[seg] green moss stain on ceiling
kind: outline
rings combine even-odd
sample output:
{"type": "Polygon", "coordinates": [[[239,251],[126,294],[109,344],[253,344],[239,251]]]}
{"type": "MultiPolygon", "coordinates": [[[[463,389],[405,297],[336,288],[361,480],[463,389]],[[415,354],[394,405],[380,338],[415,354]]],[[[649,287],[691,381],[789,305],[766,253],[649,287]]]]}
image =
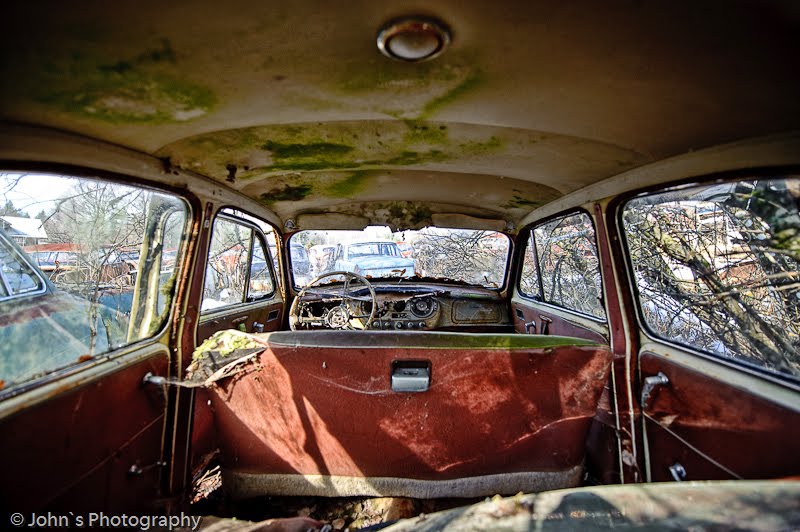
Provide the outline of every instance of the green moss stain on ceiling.
{"type": "Polygon", "coordinates": [[[264,144],[263,149],[269,151],[276,157],[284,159],[297,158],[327,158],[344,156],[353,150],[352,146],[327,142],[320,142],[304,144],[283,144],[269,140],[264,144]]]}
{"type": "Polygon", "coordinates": [[[205,115],[216,105],[216,98],[212,90],[173,74],[178,56],[167,39],[161,39],[142,51],[123,57],[115,57],[98,44],[84,43],[85,47],[68,50],[31,51],[21,57],[13,58],[5,56],[1,68],[5,78],[16,72],[25,73],[14,78],[22,81],[4,93],[11,101],[29,99],[60,112],[116,124],[137,123],[156,124],[186,121],[205,115]],[[34,69],[25,68],[24,61],[40,66],[34,69]]]}
{"type": "Polygon", "coordinates": [[[479,71],[472,72],[455,86],[443,94],[435,97],[425,104],[418,118],[423,119],[431,117],[440,109],[462,97],[472,92],[484,82],[484,77],[479,71]]]}
{"type": "MultiPolygon", "coordinates": [[[[372,225],[386,225],[400,230],[409,229],[419,229],[433,224],[431,217],[434,213],[449,212],[456,210],[464,210],[461,206],[434,202],[429,204],[424,204],[419,202],[401,201],[374,201],[336,205],[324,210],[317,211],[313,209],[306,210],[303,214],[344,214],[369,220],[372,225]]],[[[468,208],[471,214],[478,216],[485,216],[492,217],[495,213],[489,210],[484,210],[477,208],[468,208]]]]}
{"type": "Polygon", "coordinates": [[[430,226],[432,213],[461,213],[482,218],[502,219],[513,222],[530,212],[535,205],[543,204],[561,196],[558,191],[545,185],[509,178],[500,179],[485,175],[402,169],[394,170],[290,172],[283,174],[271,175],[268,179],[247,181],[240,190],[247,195],[258,199],[285,220],[303,214],[337,213],[365,218],[374,223],[406,228],[430,226]]]}
{"type": "Polygon", "coordinates": [[[229,164],[237,167],[236,180],[264,179],[274,174],[323,170],[348,170],[359,171],[392,167],[406,167],[468,159],[474,155],[484,156],[488,153],[502,151],[503,137],[484,134],[474,128],[468,132],[452,136],[448,124],[416,120],[378,120],[380,121],[316,123],[255,127],[211,133],[183,140],[162,148],[157,155],[170,158],[172,163],[221,180],[227,178],[229,164]]]}
{"type": "Polygon", "coordinates": [[[312,192],[312,186],[308,184],[300,184],[295,186],[287,184],[273,188],[266,192],[261,194],[259,198],[264,205],[272,206],[275,202],[284,201],[293,202],[302,200],[312,192]]]}
{"type": "Polygon", "coordinates": [[[368,185],[370,180],[375,177],[375,173],[368,171],[357,171],[348,175],[342,179],[328,186],[325,190],[325,194],[332,197],[349,198],[355,197],[359,193],[368,185]]]}
{"type": "Polygon", "coordinates": [[[404,120],[408,130],[405,139],[411,145],[417,145],[421,144],[432,145],[440,145],[448,142],[448,127],[445,123],[437,125],[423,120],[404,120]]]}
{"type": "Polygon", "coordinates": [[[341,95],[347,99],[355,96],[371,110],[402,119],[431,119],[439,109],[469,94],[484,84],[486,80],[481,68],[479,55],[469,50],[450,50],[446,56],[435,61],[411,64],[376,57],[370,61],[354,61],[340,71],[338,80],[330,96],[341,95]]]}
{"type": "Polygon", "coordinates": [[[537,207],[559,197],[581,180],[584,172],[597,172],[597,167],[588,168],[581,154],[589,148],[596,154],[594,161],[604,160],[611,173],[621,158],[635,164],[641,156],[618,147],[589,140],[527,130],[419,119],[376,120],[299,123],[252,127],[208,133],[181,140],[163,147],[156,154],[170,160],[171,164],[209,176],[261,201],[284,219],[304,213],[335,212],[369,217],[373,220],[402,220],[403,226],[416,226],[433,213],[472,212],[477,216],[498,218],[513,222],[537,207]],[[404,207],[405,213],[386,203],[395,200],[429,207],[435,202],[460,206],[452,211],[420,211],[404,207]],[[364,205],[385,205],[385,210],[364,212],[364,205]],[[541,169],[553,168],[557,162],[563,174],[553,175],[541,169]],[[564,153],[574,152],[575,157],[565,158],[564,153]]]}
{"type": "Polygon", "coordinates": [[[536,199],[530,199],[522,196],[523,192],[517,189],[512,189],[512,198],[502,206],[507,209],[524,208],[532,209],[537,207],[543,205],[542,198],[536,199]]]}

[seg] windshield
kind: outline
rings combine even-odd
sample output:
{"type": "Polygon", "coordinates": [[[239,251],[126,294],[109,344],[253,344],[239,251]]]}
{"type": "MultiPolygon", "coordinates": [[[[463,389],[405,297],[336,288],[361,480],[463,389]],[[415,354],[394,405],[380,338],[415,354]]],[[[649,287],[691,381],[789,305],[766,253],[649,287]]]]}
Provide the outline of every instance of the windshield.
{"type": "MultiPolygon", "coordinates": [[[[304,287],[314,278],[333,271],[349,271],[371,278],[421,279],[453,282],[499,288],[504,284],[510,241],[504,234],[491,231],[452,229],[429,227],[423,229],[392,232],[389,227],[372,226],[360,231],[327,231],[307,230],[296,233],[290,240],[293,280],[296,287],[304,287]]],[[[328,280],[334,282],[342,279],[332,275],[328,280]]]]}

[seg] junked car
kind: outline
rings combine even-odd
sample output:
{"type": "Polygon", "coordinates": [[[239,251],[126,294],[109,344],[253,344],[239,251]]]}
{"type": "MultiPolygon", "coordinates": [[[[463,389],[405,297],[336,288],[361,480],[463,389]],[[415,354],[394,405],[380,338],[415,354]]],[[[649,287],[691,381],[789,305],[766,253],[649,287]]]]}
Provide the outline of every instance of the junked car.
{"type": "Polygon", "coordinates": [[[332,270],[333,266],[333,258],[336,250],[336,246],[328,244],[319,244],[311,246],[308,253],[314,272],[318,275],[332,270]]]}
{"type": "Polygon", "coordinates": [[[408,258],[412,258],[414,254],[414,249],[412,244],[404,241],[399,241],[401,242],[397,242],[398,247],[402,256],[408,258]]]}
{"type": "MultiPolygon", "coordinates": [[[[79,3],[64,11],[18,2],[4,10],[0,67],[0,179],[8,217],[40,219],[43,232],[13,234],[22,244],[1,246],[40,281],[41,294],[15,294],[23,277],[6,286],[0,311],[4,364],[0,366],[0,505],[13,525],[36,525],[33,515],[51,515],[67,528],[87,514],[168,515],[223,516],[226,526],[281,517],[263,527],[355,529],[403,518],[394,530],[625,526],[796,529],[800,523],[800,392],[800,68],[799,18],[794,2],[507,2],[374,3],[254,2],[175,4],[123,0],[113,4],[79,3]],[[72,243],[86,274],[63,295],[21,250],[20,246],[72,243]],[[114,285],[94,257],[136,257],[136,272],[114,285]],[[80,349],[56,314],[79,301],[80,349]],[[318,246],[336,246],[332,262],[319,263],[318,246]],[[479,507],[438,510],[487,498],[479,507]]],[[[15,275],[5,258],[1,279],[15,275]]]]}
{"type": "Polygon", "coordinates": [[[99,354],[111,351],[125,342],[127,331],[127,318],[116,313],[112,307],[105,305],[98,292],[86,299],[57,288],[44,272],[0,230],[0,311],[5,317],[0,332],[0,389],[23,390],[32,381],[44,374],[56,373],[82,361],[90,360],[99,354]]]}
{"type": "Polygon", "coordinates": [[[51,279],[56,275],[66,270],[73,269],[77,266],[77,255],[75,246],[68,244],[46,244],[42,245],[27,246],[23,248],[26,254],[32,258],[43,272],[51,279]]]}
{"type": "Polygon", "coordinates": [[[396,242],[388,240],[358,240],[349,242],[338,244],[334,256],[334,269],[340,271],[350,271],[368,277],[403,276],[407,274],[413,274],[414,268],[414,261],[403,257],[396,242]]]}

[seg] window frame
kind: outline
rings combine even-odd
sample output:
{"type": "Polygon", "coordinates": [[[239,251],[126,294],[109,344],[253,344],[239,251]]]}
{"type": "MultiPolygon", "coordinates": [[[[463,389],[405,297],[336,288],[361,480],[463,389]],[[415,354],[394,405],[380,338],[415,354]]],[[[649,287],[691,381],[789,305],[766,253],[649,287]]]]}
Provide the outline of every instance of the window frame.
{"type": "MultiPolygon", "coordinates": [[[[208,251],[203,259],[204,273],[209,263],[209,257],[214,236],[214,231],[216,224],[220,219],[249,228],[252,231],[248,251],[248,265],[246,271],[242,301],[232,303],[209,309],[202,310],[203,295],[205,291],[207,276],[203,273],[203,289],[201,293],[201,297],[199,314],[201,319],[219,313],[225,313],[237,308],[248,305],[257,304],[273,298],[279,292],[280,282],[274,270],[274,266],[266,236],[261,229],[255,222],[239,216],[235,213],[225,212],[234,208],[225,207],[218,210],[211,225],[211,230],[209,234],[209,244],[208,251]],[[256,240],[260,241],[266,254],[267,268],[270,274],[272,282],[272,290],[268,293],[251,299],[249,294],[250,288],[250,280],[253,254],[253,250],[256,240]]],[[[276,241],[279,235],[276,231],[276,241]]]]}
{"type": "Polygon", "coordinates": [[[699,349],[693,345],[682,343],[663,337],[651,329],[644,315],[641,303],[641,296],[636,279],[636,273],[631,258],[623,217],[626,204],[635,199],[694,188],[712,186],[716,184],[728,184],[749,180],[765,180],[786,178],[793,175],[800,180],[800,168],[782,166],[730,171],[692,177],[679,181],[658,184],[620,194],[610,202],[607,213],[609,219],[613,224],[618,247],[616,251],[621,260],[623,266],[620,278],[629,293],[636,327],[639,337],[640,350],[649,343],[677,350],[713,363],[767,379],[782,385],[789,385],[793,388],[800,389],[800,377],[781,372],[738,358],[728,357],[699,349]]]}
{"type": "Polygon", "coordinates": [[[17,261],[25,265],[39,282],[38,289],[17,293],[11,290],[4,273],[0,270],[0,281],[8,295],[0,296],[0,302],[2,302],[45,294],[48,289],[48,281],[40,275],[38,265],[34,268],[30,257],[24,252],[20,254],[17,248],[19,245],[13,238],[8,239],[5,234],[0,233],[0,238],[3,242],[1,244],[12,252],[17,261]]]}
{"type": "Polygon", "coordinates": [[[602,325],[608,325],[608,310],[606,304],[605,290],[606,284],[603,273],[597,235],[597,227],[591,213],[585,208],[579,207],[560,212],[533,222],[528,225],[520,232],[521,248],[519,255],[520,265],[516,283],[516,291],[522,299],[585,318],[602,325]],[[597,269],[600,281],[600,301],[604,316],[600,317],[547,300],[544,296],[544,285],[535,233],[536,228],[554,221],[581,214],[587,217],[592,228],[594,246],[598,263],[597,269]],[[532,242],[534,264],[537,276],[537,284],[540,295],[529,294],[522,289],[523,270],[525,262],[525,255],[530,248],[532,242]]]}
{"type": "MultiPolygon", "coordinates": [[[[502,278],[502,283],[496,286],[481,285],[482,287],[498,294],[507,294],[513,288],[516,273],[512,269],[513,263],[517,249],[514,235],[506,232],[492,229],[467,229],[455,227],[439,227],[443,229],[448,229],[462,231],[482,231],[500,234],[506,238],[508,247],[504,263],[504,274],[502,278]]],[[[303,231],[322,231],[326,229],[301,229],[288,234],[285,243],[287,260],[289,264],[288,277],[295,294],[300,292],[303,287],[298,286],[295,282],[291,253],[291,239],[303,231]]],[[[349,250],[349,241],[345,242],[338,242],[332,258],[333,263],[341,260],[350,261],[349,250]]],[[[392,278],[370,278],[370,283],[383,282],[392,278]]],[[[402,251],[397,245],[398,258],[403,257],[402,251]]]]}
{"type": "Polygon", "coordinates": [[[274,270],[274,266],[266,236],[260,228],[253,233],[251,244],[250,262],[247,274],[246,292],[244,297],[245,303],[251,303],[273,298],[278,290],[279,280],[274,270]],[[250,296],[252,269],[255,245],[257,241],[261,244],[263,251],[264,249],[266,267],[272,282],[272,291],[256,297],[250,296]]]}
{"type": "MultiPolygon", "coordinates": [[[[149,358],[158,352],[157,345],[164,344],[176,313],[184,302],[178,300],[180,279],[187,276],[188,254],[191,249],[192,226],[199,221],[202,212],[199,199],[185,188],[155,182],[135,175],[64,163],[4,161],[0,170],[5,173],[47,174],[123,186],[133,187],[159,194],[168,195],[183,204],[185,216],[180,246],[177,253],[175,267],[176,282],[172,288],[170,310],[165,314],[160,327],[147,336],[119,346],[97,355],[45,373],[40,373],[23,382],[0,388],[0,418],[48,398],[52,386],[64,387],[59,382],[80,383],[111,374],[149,358]]],[[[25,298],[46,293],[51,281],[45,280],[46,286],[42,291],[24,293],[10,298],[25,298]]],[[[31,264],[26,253],[25,262],[31,264]]],[[[8,295],[4,301],[10,300],[8,295]]]]}
{"type": "Polygon", "coordinates": [[[216,212],[216,216],[225,215],[232,216],[238,220],[242,220],[254,225],[259,229],[259,233],[264,237],[265,249],[269,256],[271,263],[270,267],[273,281],[275,285],[270,297],[274,297],[276,293],[280,293],[281,297],[285,297],[284,288],[285,281],[282,275],[285,268],[281,260],[282,252],[281,248],[282,244],[283,236],[276,225],[265,220],[263,217],[254,215],[247,211],[240,208],[226,204],[219,207],[216,212]],[[268,227],[274,236],[275,242],[275,254],[273,254],[273,249],[270,244],[269,232],[264,229],[262,225],[268,227]]]}

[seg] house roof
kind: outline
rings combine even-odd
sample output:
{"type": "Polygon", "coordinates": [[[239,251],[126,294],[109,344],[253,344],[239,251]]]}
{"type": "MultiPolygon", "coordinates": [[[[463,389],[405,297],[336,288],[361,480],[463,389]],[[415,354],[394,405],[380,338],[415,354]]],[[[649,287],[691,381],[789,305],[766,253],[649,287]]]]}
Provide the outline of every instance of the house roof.
{"type": "Polygon", "coordinates": [[[22,236],[30,238],[44,239],[49,238],[43,226],[43,222],[40,219],[9,216],[0,216],[0,218],[11,227],[5,231],[11,236],[22,236]]]}

